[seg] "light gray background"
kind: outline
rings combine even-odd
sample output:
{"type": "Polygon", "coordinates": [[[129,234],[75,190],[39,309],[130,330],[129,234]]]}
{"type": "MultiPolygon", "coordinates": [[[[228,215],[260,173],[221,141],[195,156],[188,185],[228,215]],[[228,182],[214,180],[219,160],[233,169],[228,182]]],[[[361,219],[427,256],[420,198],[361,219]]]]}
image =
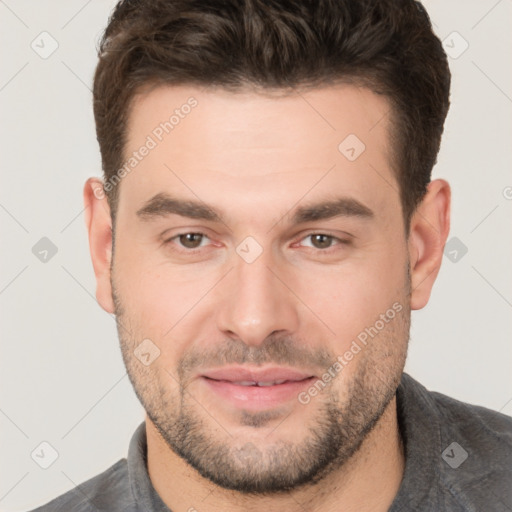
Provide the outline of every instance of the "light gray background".
{"type": "MultiPolygon", "coordinates": [[[[2,311],[0,425],[0,511],[25,511],[45,502],[102,471],[126,454],[130,437],[145,415],[130,386],[120,355],[114,319],[95,303],[95,284],[84,223],[81,187],[88,176],[100,174],[100,158],[95,137],[90,88],[96,60],[96,45],[115,1],[54,1],[0,0],[0,45],[3,63],[0,78],[2,186],[0,196],[2,263],[0,270],[0,306],[2,311]],[[30,454],[43,440],[50,443],[60,455],[47,470],[39,468],[30,454]],[[57,254],[44,264],[31,251],[40,238],[47,237],[59,248],[57,254]],[[40,52],[49,50],[51,41],[40,33],[46,31],[59,43],[56,51],[44,60],[31,47],[32,40],[40,52]]],[[[512,291],[511,269],[512,153],[511,0],[430,0],[425,2],[439,35],[456,57],[468,42],[469,48],[450,62],[453,75],[452,102],[435,176],[447,179],[453,187],[452,226],[450,237],[457,237],[469,250],[454,263],[446,256],[428,307],[413,314],[410,350],[406,370],[428,388],[512,415],[512,327],[511,323],[512,291]]]]}

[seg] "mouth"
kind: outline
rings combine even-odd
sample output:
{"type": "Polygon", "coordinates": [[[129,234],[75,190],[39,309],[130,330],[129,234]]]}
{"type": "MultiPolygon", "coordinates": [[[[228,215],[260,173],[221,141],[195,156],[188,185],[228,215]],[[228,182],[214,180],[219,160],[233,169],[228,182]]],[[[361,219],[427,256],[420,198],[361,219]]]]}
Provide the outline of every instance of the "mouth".
{"type": "MultiPolygon", "coordinates": [[[[226,382],[230,382],[234,385],[245,386],[253,386],[266,387],[283,384],[283,383],[288,382],[292,382],[294,381],[284,380],[277,380],[273,381],[223,381],[226,382]]],[[[217,379],[213,379],[211,380],[216,380],[220,381],[217,379]]]]}
{"type": "Polygon", "coordinates": [[[293,400],[297,400],[298,394],[314,382],[315,376],[310,373],[283,367],[261,368],[232,367],[215,369],[204,372],[200,377],[209,390],[219,399],[235,407],[257,411],[264,410],[277,407],[293,400]]]}

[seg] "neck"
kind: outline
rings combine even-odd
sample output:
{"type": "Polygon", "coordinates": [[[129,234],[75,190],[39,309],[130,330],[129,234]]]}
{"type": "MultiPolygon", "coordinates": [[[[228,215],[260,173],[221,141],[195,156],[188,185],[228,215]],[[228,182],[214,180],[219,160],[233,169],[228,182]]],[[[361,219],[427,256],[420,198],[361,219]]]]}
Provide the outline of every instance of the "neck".
{"type": "Polygon", "coordinates": [[[289,493],[261,496],[249,496],[233,491],[221,488],[204,478],[169,448],[150,420],[146,417],[146,426],[148,450],[148,472],[154,488],[168,508],[172,510],[200,510],[207,509],[212,512],[251,512],[282,509],[292,512],[302,512],[306,510],[313,512],[345,511],[374,512],[387,511],[398,491],[403,475],[405,463],[404,452],[399,431],[396,410],[396,398],[393,398],[373,430],[366,437],[360,448],[346,464],[335,470],[314,485],[302,487],[289,493]]]}

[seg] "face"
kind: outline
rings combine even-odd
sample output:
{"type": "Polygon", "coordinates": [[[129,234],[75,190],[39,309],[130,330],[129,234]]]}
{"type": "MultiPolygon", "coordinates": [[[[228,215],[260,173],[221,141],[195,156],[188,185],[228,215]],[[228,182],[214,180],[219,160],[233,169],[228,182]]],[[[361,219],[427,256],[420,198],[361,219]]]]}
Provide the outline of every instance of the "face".
{"type": "Polygon", "coordinates": [[[408,270],[409,258],[395,173],[392,168],[387,100],[365,89],[342,85],[283,96],[261,96],[254,92],[234,93],[183,86],[158,88],[135,99],[130,117],[125,157],[135,159],[120,183],[111,281],[122,354],[134,388],[148,415],[168,446],[204,476],[222,487],[245,492],[278,492],[320,479],[350,459],[393,398],[405,361],[409,331],[411,282],[408,270]]]}

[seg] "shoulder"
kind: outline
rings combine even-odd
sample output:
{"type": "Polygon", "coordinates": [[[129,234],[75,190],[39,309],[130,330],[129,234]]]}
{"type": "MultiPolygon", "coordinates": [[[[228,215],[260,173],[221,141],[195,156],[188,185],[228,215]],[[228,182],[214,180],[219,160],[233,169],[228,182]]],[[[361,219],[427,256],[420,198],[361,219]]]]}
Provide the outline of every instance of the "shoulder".
{"type": "Polygon", "coordinates": [[[412,392],[408,394],[416,399],[427,414],[419,417],[428,424],[422,428],[431,431],[433,442],[434,473],[439,486],[445,490],[445,499],[453,500],[463,510],[490,510],[489,505],[495,506],[499,504],[512,508],[512,441],[512,417],[506,415],[488,408],[464,402],[435,391],[430,391],[409,376],[405,376],[405,384],[412,392]]]}
{"type": "Polygon", "coordinates": [[[30,512],[90,512],[107,511],[111,512],[122,511],[128,512],[132,509],[134,502],[130,488],[127,465],[127,460],[123,458],[103,472],[80,484],[73,489],[30,512]]]}
{"type": "Polygon", "coordinates": [[[488,408],[464,402],[436,391],[430,391],[410,376],[404,373],[402,379],[402,384],[407,390],[407,398],[410,406],[411,399],[426,412],[434,414],[442,429],[456,434],[469,440],[473,444],[498,442],[502,446],[512,448],[512,417],[488,408]]]}
{"type": "Polygon", "coordinates": [[[468,446],[479,458],[492,460],[501,459],[497,454],[489,451],[499,448],[502,455],[506,458],[507,462],[512,463],[512,417],[484,407],[463,402],[440,393],[432,391],[428,393],[438,409],[442,434],[455,436],[466,442],[468,446]]]}

